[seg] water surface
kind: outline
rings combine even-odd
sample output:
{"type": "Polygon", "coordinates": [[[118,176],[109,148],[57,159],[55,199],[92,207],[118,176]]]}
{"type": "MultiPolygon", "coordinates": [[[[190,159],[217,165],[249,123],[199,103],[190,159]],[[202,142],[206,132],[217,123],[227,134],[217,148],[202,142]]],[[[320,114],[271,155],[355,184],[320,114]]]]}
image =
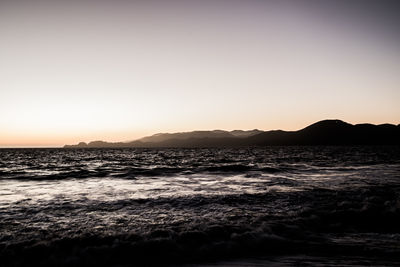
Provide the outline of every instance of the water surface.
{"type": "Polygon", "coordinates": [[[260,264],[307,265],[329,264],[334,265],[394,265],[400,262],[400,147],[284,147],[216,149],[0,149],[0,255],[8,265],[29,265],[34,264],[51,265],[96,264],[100,265],[197,264],[256,265],[260,264]]]}

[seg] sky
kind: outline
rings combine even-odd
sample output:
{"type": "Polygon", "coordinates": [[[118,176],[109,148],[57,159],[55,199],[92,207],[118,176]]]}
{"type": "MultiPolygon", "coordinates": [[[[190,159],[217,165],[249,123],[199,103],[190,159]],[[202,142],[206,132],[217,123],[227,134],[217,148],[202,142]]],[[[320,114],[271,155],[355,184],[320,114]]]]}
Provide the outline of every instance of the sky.
{"type": "Polygon", "coordinates": [[[160,132],[224,129],[296,130],[323,119],[341,119],[351,123],[400,124],[400,2],[384,0],[302,0],[284,1],[248,0],[244,1],[226,0],[179,1],[77,0],[64,1],[58,0],[0,0],[0,147],[55,146],[93,140],[127,141],[160,132]]]}

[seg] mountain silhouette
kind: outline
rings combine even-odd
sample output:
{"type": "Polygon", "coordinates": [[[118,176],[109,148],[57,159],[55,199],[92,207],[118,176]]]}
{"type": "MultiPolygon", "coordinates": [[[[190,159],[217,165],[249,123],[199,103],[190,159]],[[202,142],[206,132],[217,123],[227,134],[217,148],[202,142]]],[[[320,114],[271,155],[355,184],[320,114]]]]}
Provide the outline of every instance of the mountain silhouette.
{"type": "Polygon", "coordinates": [[[160,133],[150,136],[139,139],[138,141],[147,143],[148,142],[161,142],[174,139],[179,140],[185,140],[195,138],[222,138],[247,137],[255,135],[264,132],[259,130],[256,129],[248,131],[239,130],[229,131],[218,130],[210,131],[194,131],[190,132],[170,133],[160,133]]]}
{"type": "Polygon", "coordinates": [[[241,146],[302,145],[400,145],[400,125],[384,124],[379,125],[367,124],[359,124],[353,125],[340,120],[323,120],[297,131],[285,131],[281,130],[265,131],[256,130],[246,131],[239,130],[229,131],[216,130],[212,131],[199,131],[175,133],[161,133],[146,137],[130,142],[116,142],[116,143],[100,141],[95,141],[87,143],[82,142],[76,145],[66,145],[65,148],[100,148],[147,147],[230,147],[241,146]]]}

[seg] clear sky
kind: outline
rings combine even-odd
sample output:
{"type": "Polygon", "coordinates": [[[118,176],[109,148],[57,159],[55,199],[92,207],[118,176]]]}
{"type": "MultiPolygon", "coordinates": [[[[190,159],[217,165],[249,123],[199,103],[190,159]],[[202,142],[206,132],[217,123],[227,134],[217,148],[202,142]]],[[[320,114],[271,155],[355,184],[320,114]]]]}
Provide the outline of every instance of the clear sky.
{"type": "Polygon", "coordinates": [[[223,0],[182,1],[74,0],[67,1],[1,0],[0,5],[0,147],[23,146],[57,146],[91,140],[126,141],[159,132],[222,129],[274,129],[295,130],[322,119],[337,118],[352,123],[400,123],[400,1],[337,0],[247,1],[223,0]]]}

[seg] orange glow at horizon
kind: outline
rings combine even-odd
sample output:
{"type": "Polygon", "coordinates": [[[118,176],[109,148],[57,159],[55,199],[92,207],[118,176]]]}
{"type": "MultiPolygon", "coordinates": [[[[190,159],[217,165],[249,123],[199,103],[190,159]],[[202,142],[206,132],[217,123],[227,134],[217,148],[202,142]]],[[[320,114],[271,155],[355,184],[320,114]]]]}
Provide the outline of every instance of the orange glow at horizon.
{"type": "MultiPolygon", "coordinates": [[[[134,130],[128,131],[109,131],[87,132],[70,133],[54,132],[48,132],[44,133],[40,132],[34,133],[30,131],[28,136],[22,132],[0,133],[0,148],[25,147],[61,147],[67,144],[76,144],[80,142],[88,142],[100,140],[110,142],[124,142],[136,140],[140,138],[158,133],[162,133],[185,132],[199,130],[226,130],[230,131],[235,129],[248,130],[257,129],[266,131],[279,129],[289,131],[294,131],[299,130],[317,121],[316,119],[314,121],[295,123],[285,125],[276,121],[274,127],[272,123],[271,128],[251,127],[236,127],[232,125],[232,127],[224,128],[213,127],[209,128],[190,128],[190,126],[184,127],[173,127],[165,129],[158,129],[143,131],[134,130]]],[[[368,120],[370,121],[345,121],[353,124],[362,123],[367,123],[379,124],[386,123],[399,124],[399,122],[394,120],[382,122],[381,120],[374,121],[368,120]]],[[[334,119],[332,116],[332,118],[328,117],[322,119],[334,119]]]]}

